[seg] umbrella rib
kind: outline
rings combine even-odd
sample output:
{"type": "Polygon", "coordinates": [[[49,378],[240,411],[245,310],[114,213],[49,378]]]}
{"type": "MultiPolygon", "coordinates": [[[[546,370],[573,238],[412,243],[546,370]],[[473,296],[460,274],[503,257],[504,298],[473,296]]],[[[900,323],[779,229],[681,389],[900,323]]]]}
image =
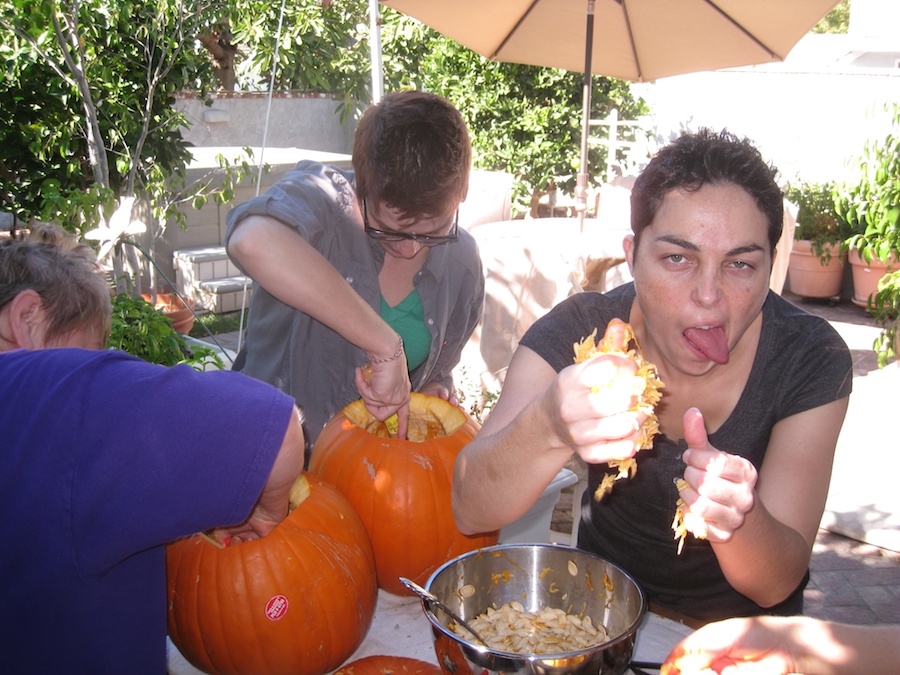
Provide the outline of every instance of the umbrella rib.
{"type": "Polygon", "coordinates": [[[534,0],[529,7],[522,15],[516,24],[508,34],[503,39],[497,49],[493,52],[489,58],[492,61],[498,58],[498,56],[523,23],[541,0],[534,0]]]}
{"type": "Polygon", "coordinates": [[[711,0],[704,0],[706,4],[716,10],[719,14],[730,22],[738,29],[742,32],[751,40],[764,50],[773,58],[784,60],[777,54],[742,25],[714,2],[711,0]]]}
{"type": "Polygon", "coordinates": [[[625,0],[618,0],[623,10],[624,17],[628,32],[629,40],[637,73],[637,81],[643,81],[642,69],[639,56],[637,52],[636,45],[625,0]]]}

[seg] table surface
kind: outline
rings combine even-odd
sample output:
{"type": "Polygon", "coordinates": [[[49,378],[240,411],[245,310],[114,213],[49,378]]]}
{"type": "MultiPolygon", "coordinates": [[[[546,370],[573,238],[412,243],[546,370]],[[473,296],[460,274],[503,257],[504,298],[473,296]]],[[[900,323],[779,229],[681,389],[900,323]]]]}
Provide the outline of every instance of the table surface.
{"type": "MultiPolygon", "coordinates": [[[[410,657],[436,664],[437,660],[433,649],[431,625],[424,613],[421,602],[417,598],[397,596],[379,589],[375,615],[366,638],[354,654],[347,659],[347,663],[371,655],[389,655],[410,657]]],[[[661,662],[677,642],[693,630],[676,621],[649,613],[638,631],[633,659],[642,662],[661,662]]],[[[189,664],[172,643],[167,641],[169,675],[203,675],[200,671],[189,664]]]]}

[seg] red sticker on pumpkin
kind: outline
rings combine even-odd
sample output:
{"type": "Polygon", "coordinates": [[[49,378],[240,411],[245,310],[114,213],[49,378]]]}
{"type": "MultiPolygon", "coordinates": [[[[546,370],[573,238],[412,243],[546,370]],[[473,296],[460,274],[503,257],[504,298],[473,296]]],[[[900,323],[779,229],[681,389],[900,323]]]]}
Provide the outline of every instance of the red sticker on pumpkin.
{"type": "Polygon", "coordinates": [[[289,603],[285,595],[275,595],[267,603],[265,609],[265,615],[269,620],[276,621],[284,617],[288,609],[289,603]]]}

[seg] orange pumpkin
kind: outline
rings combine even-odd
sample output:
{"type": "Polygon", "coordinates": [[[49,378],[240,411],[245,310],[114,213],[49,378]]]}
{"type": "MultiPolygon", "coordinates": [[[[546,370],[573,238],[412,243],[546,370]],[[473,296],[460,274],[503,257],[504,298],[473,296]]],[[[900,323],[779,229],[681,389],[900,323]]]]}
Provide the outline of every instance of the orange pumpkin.
{"type": "Polygon", "coordinates": [[[450,675],[473,675],[472,669],[468,662],[465,658],[459,643],[442,633],[435,631],[434,648],[437,659],[440,665],[441,672],[450,675]]]}
{"type": "Polygon", "coordinates": [[[421,660],[406,657],[379,655],[373,655],[359,659],[340,668],[332,675],[441,675],[442,671],[438,666],[421,660]]]}
{"type": "Polygon", "coordinates": [[[167,546],[168,602],[168,629],[173,643],[194,666],[208,673],[320,675],[335,669],[354,653],[365,638],[374,615],[377,593],[373,552],[362,522],[344,497],[330,485],[303,473],[291,489],[291,513],[265,538],[223,547],[205,535],[195,535],[167,546]]]}
{"type": "Polygon", "coordinates": [[[402,575],[424,586],[432,572],[445,562],[468,551],[497,543],[499,531],[466,537],[456,528],[451,506],[451,493],[453,466],[459,451],[476,436],[478,425],[459,408],[440,398],[414,393],[411,398],[409,431],[406,440],[391,438],[386,427],[369,413],[361,400],[352,403],[330,420],[318,437],[311,456],[310,472],[333,484],[346,496],[365,524],[374,549],[379,587],[397,595],[412,594],[398,579],[402,575]]]}

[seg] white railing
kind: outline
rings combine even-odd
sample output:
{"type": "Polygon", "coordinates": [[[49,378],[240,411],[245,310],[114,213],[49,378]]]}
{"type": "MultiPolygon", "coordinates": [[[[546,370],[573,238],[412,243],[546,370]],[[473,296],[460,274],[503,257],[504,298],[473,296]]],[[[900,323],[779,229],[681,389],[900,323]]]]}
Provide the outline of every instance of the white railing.
{"type": "Polygon", "coordinates": [[[613,109],[605,120],[589,120],[590,128],[596,128],[605,135],[589,135],[588,141],[590,146],[598,146],[607,148],[605,178],[607,182],[624,173],[635,173],[649,158],[649,132],[644,123],[638,120],[621,120],[617,109],[613,109]]]}

